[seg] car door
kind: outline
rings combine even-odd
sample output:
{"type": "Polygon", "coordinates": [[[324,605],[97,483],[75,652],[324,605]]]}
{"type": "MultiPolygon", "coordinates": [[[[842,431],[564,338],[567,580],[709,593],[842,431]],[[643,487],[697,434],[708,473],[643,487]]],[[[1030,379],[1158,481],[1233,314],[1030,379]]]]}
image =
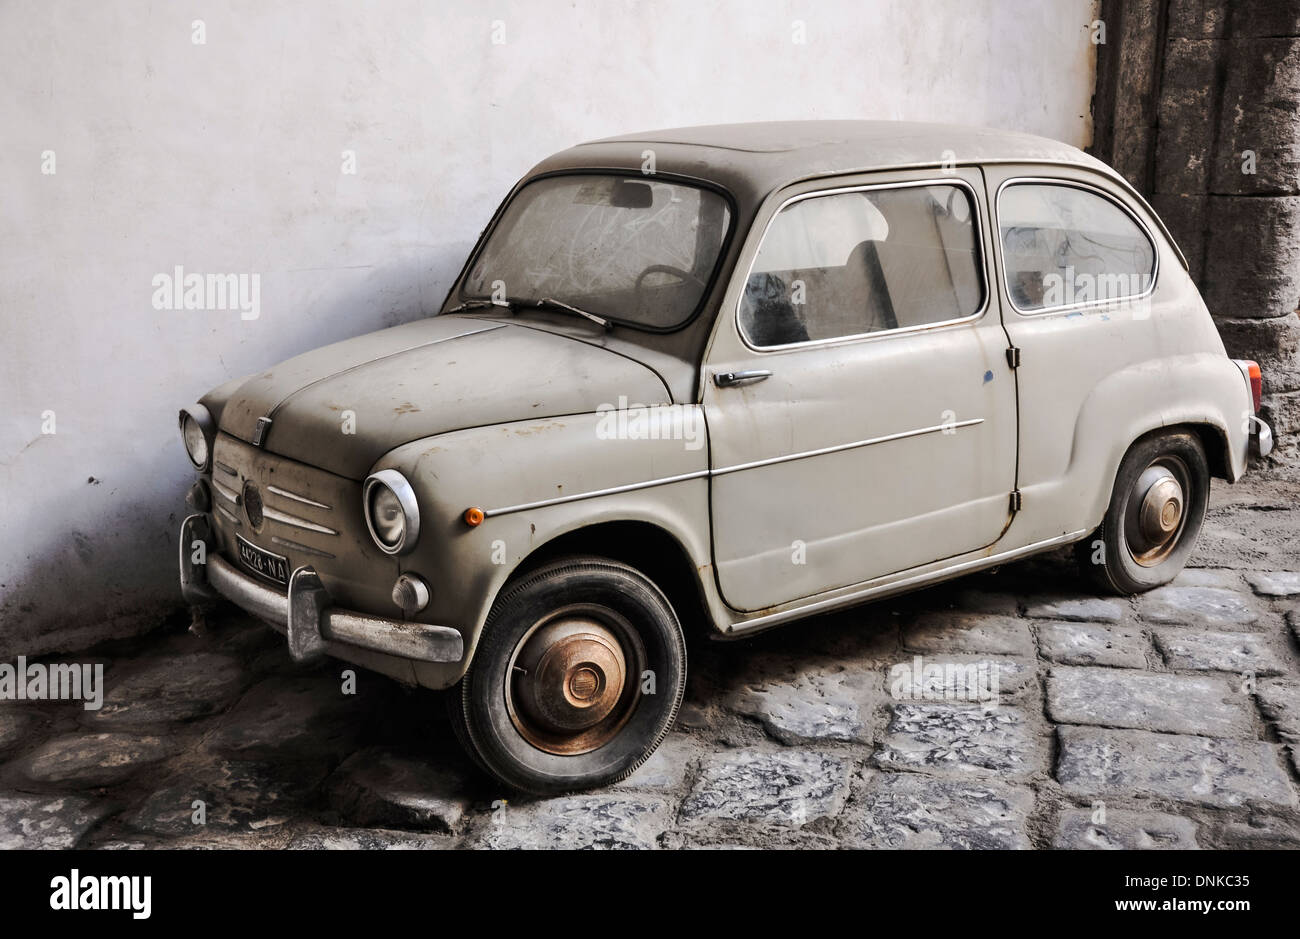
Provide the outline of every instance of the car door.
{"type": "Polygon", "coordinates": [[[945,174],[917,172],[865,176],[800,184],[768,202],[742,255],[706,360],[703,402],[710,435],[714,557],[718,584],[726,602],[740,611],[760,610],[984,548],[997,540],[1007,524],[1016,463],[1016,401],[1006,339],[990,295],[987,258],[988,222],[980,200],[981,179],[977,168],[945,174]]]}
{"type": "MultiPolygon", "coordinates": [[[[1108,499],[1113,446],[1126,447],[1130,439],[1094,440],[1080,434],[1080,416],[1113,377],[1166,356],[1198,353],[1198,332],[1186,328],[1182,311],[1196,298],[1174,291],[1159,296],[1153,293],[1163,258],[1173,268],[1181,262],[1151,234],[1159,225],[1139,204],[1128,205],[1113,185],[1082,168],[1003,164],[987,168],[986,189],[995,209],[997,288],[1001,292],[1006,330],[1019,355],[1020,415],[1024,427],[1033,429],[1020,449],[1018,484],[1024,495],[1024,510],[1012,533],[1019,544],[1035,542],[1098,523],[1086,514],[1102,489],[1108,499]]],[[[1161,371],[1160,384],[1171,388],[1178,376],[1161,371]]]]}

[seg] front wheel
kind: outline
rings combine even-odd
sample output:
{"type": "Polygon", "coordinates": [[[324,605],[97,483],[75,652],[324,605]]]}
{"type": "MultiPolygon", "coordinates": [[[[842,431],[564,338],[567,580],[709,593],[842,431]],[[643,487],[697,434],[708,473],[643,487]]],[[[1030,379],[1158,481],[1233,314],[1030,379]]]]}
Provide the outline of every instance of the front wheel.
{"type": "Polygon", "coordinates": [[[530,794],[547,795],[608,785],[631,775],[653,752],[670,730],[685,688],[686,654],[682,629],[670,604],[656,585],[630,566],[597,558],[572,558],[545,565],[505,589],[490,612],[468,673],[449,697],[452,722],[461,740],[479,764],[503,783],[530,794]]]}
{"type": "Polygon", "coordinates": [[[1181,572],[1191,552],[1205,516],[1209,492],[1209,468],[1201,441],[1191,433],[1177,432],[1150,436],[1137,442],[1126,455],[1117,474],[1110,503],[1100,528],[1076,547],[1081,567],[1102,589],[1119,594],[1136,594],[1169,583],[1181,572]]]}

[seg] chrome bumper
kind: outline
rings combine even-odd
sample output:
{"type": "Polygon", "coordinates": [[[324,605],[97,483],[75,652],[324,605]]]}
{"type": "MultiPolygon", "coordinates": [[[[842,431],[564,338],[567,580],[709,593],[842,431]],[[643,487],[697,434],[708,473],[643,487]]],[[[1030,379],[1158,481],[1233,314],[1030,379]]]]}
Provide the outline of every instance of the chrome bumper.
{"type": "Polygon", "coordinates": [[[1257,416],[1251,416],[1250,421],[1250,444],[1252,453],[1260,457],[1266,457],[1273,450],[1274,444],[1273,434],[1269,425],[1257,416]]]}
{"type": "Polygon", "coordinates": [[[290,654],[297,661],[306,661],[328,653],[330,643],[352,646],[406,659],[439,663],[457,663],[464,656],[461,632],[449,627],[385,619],[334,607],[316,571],[308,565],[293,570],[286,595],[239,570],[214,551],[206,517],[198,514],[187,517],[181,527],[179,550],[180,579],[183,596],[193,604],[221,595],[250,613],[268,621],[274,627],[287,635],[290,654]],[[196,554],[204,559],[195,563],[196,554]]]}

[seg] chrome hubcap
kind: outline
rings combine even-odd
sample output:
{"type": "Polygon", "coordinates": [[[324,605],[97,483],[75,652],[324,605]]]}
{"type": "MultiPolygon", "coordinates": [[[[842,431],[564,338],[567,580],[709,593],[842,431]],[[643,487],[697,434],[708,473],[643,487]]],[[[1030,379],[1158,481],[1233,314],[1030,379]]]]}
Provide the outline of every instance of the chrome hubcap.
{"type": "Polygon", "coordinates": [[[1142,472],[1131,490],[1125,520],[1125,535],[1131,557],[1140,565],[1153,566],[1164,560],[1177,544],[1184,525],[1186,513],[1185,494],[1188,483],[1187,471],[1181,460],[1173,457],[1162,457],[1150,465],[1142,472]]]}
{"type": "Polygon", "coordinates": [[[550,753],[571,755],[587,752],[602,745],[614,736],[628,717],[635,699],[635,682],[628,677],[641,654],[631,627],[615,618],[587,610],[574,610],[557,614],[533,627],[516,648],[507,685],[507,704],[515,727],[531,745],[550,753]]]}

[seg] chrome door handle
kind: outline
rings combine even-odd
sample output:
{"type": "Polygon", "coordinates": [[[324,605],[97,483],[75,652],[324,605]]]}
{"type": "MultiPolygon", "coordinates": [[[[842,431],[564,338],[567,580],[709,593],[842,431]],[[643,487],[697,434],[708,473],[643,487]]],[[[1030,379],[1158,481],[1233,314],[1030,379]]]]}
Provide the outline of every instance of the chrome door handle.
{"type": "Polygon", "coordinates": [[[771,370],[747,370],[745,371],[714,373],[714,382],[719,387],[727,387],[764,380],[772,375],[771,370]]]}

